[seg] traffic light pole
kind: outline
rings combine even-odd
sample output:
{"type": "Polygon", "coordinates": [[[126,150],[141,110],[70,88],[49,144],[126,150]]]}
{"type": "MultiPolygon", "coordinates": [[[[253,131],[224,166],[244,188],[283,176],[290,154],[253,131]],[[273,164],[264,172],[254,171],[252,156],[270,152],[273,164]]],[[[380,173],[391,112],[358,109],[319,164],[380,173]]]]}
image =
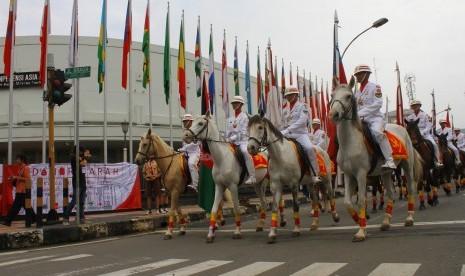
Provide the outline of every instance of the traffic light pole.
{"type": "MultiPolygon", "coordinates": [[[[50,94],[49,97],[49,102],[48,106],[49,112],[49,168],[49,177],[50,201],[49,212],[47,216],[47,222],[54,222],[58,221],[58,215],[55,206],[56,199],[55,196],[55,161],[54,138],[54,109],[55,105],[52,101],[52,95],[50,94]]],[[[50,68],[52,69],[48,69],[48,79],[53,81],[54,77],[54,68],[50,68]]],[[[52,93],[52,88],[51,90],[52,83],[48,81],[49,91],[48,93],[52,93]]]]}

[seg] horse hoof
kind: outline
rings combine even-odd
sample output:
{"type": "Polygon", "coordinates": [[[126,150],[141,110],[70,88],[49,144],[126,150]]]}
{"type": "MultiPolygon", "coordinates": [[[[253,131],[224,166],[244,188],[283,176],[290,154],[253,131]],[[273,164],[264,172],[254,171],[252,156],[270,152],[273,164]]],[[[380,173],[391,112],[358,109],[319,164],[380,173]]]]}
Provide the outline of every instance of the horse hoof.
{"type": "Polygon", "coordinates": [[[186,235],[186,231],[180,231],[178,234],[178,236],[182,236],[186,235]]]}
{"type": "Polygon", "coordinates": [[[277,236],[270,236],[268,239],[268,244],[272,244],[276,242],[277,236]]]}
{"type": "Polygon", "coordinates": [[[293,231],[291,236],[294,237],[299,237],[300,236],[300,232],[293,231]]]}
{"type": "Polygon", "coordinates": [[[353,240],[351,241],[356,242],[361,242],[365,241],[366,238],[363,236],[354,236],[353,240]]]}
{"type": "Polygon", "coordinates": [[[430,206],[434,206],[434,201],[432,200],[428,200],[427,202],[430,206]]]}
{"type": "Polygon", "coordinates": [[[320,209],[321,213],[325,213],[326,209],[322,208],[324,209],[320,209]]]}
{"type": "Polygon", "coordinates": [[[314,225],[312,224],[310,228],[310,230],[317,230],[318,229],[318,225],[314,225]]]}
{"type": "Polygon", "coordinates": [[[220,225],[223,226],[225,225],[225,219],[221,219],[220,225]]]}
{"type": "Polygon", "coordinates": [[[165,235],[164,238],[164,240],[171,240],[172,239],[172,235],[165,235]]]}
{"type": "Polygon", "coordinates": [[[380,228],[381,231],[388,231],[390,228],[390,224],[382,224],[380,228]]]}
{"type": "Polygon", "coordinates": [[[286,221],[281,221],[280,223],[280,227],[285,227],[286,225],[286,221]]]}
{"type": "Polygon", "coordinates": [[[366,214],[366,219],[369,220],[370,219],[370,215],[368,214],[366,214]]]}
{"type": "Polygon", "coordinates": [[[372,214],[377,213],[377,209],[375,208],[373,208],[371,212],[372,214]]]}
{"type": "Polygon", "coordinates": [[[256,230],[256,232],[261,232],[265,229],[262,227],[257,227],[256,230]]]}
{"type": "Polygon", "coordinates": [[[208,243],[212,243],[214,240],[214,236],[210,237],[207,237],[206,242],[208,243]]]}
{"type": "Polygon", "coordinates": [[[405,227],[409,227],[414,225],[414,224],[413,220],[408,220],[406,221],[405,222],[405,227]]]}
{"type": "Polygon", "coordinates": [[[241,234],[234,234],[232,238],[233,239],[241,239],[241,234]]]}
{"type": "Polygon", "coordinates": [[[425,210],[426,208],[424,204],[425,203],[421,203],[419,209],[420,210],[425,210]]]}
{"type": "Polygon", "coordinates": [[[335,223],[336,221],[336,223],[340,221],[340,217],[337,213],[333,215],[333,219],[335,223]]]}

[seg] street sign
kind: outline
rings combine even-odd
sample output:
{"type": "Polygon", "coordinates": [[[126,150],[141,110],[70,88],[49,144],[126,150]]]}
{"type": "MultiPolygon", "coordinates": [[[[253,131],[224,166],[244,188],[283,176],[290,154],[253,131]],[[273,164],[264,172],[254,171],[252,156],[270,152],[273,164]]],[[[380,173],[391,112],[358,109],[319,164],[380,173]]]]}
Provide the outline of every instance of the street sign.
{"type": "Polygon", "coordinates": [[[85,67],[81,67],[67,68],[65,70],[65,78],[69,79],[76,78],[81,78],[90,77],[91,67],[89,66],[83,66],[85,67]]]}

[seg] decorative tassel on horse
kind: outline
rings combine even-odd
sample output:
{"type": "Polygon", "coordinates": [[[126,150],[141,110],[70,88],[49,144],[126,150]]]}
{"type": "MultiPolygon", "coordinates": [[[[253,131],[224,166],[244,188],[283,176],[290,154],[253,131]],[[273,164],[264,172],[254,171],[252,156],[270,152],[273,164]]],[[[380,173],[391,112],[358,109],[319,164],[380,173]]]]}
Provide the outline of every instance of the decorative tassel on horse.
{"type": "Polygon", "coordinates": [[[273,228],[277,228],[277,213],[273,212],[271,216],[271,227],[273,228]]]}
{"type": "Polygon", "coordinates": [[[294,222],[296,226],[300,226],[300,223],[299,212],[294,212],[294,222]]]}
{"type": "Polygon", "coordinates": [[[359,216],[360,224],[360,228],[366,228],[366,214],[365,209],[361,209],[363,210],[360,210],[360,218],[359,216]]]}
{"type": "Polygon", "coordinates": [[[387,205],[386,210],[386,214],[390,214],[388,215],[392,216],[393,204],[393,200],[391,199],[389,199],[387,205]]]}
{"type": "Polygon", "coordinates": [[[409,212],[413,212],[414,210],[414,195],[410,195],[409,193],[408,198],[408,210],[409,212]]]}
{"type": "Polygon", "coordinates": [[[216,214],[212,213],[210,217],[210,228],[211,228],[215,229],[216,225],[216,214]]]}

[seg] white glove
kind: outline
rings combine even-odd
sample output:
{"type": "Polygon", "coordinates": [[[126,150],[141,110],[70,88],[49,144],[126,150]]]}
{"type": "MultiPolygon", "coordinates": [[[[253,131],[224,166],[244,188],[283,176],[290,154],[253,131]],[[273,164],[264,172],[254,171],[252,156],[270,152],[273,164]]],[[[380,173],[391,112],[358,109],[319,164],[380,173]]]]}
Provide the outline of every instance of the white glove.
{"type": "Polygon", "coordinates": [[[289,133],[288,132],[287,130],[283,130],[282,129],[281,134],[286,137],[289,133]]]}
{"type": "Polygon", "coordinates": [[[229,141],[231,142],[235,142],[237,138],[237,135],[233,135],[229,137],[229,141]]]}

